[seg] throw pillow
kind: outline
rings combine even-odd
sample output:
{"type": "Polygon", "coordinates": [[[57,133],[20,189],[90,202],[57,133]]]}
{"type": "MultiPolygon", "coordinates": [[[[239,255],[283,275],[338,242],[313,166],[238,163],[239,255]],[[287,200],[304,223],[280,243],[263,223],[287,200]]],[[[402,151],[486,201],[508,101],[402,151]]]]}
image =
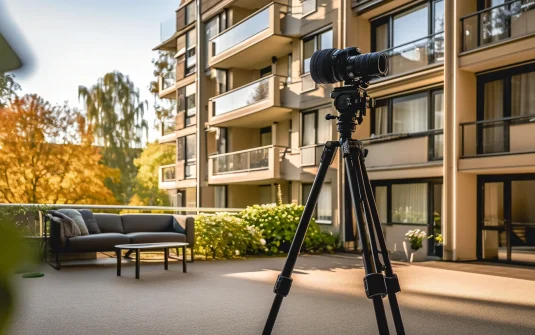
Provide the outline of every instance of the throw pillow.
{"type": "Polygon", "coordinates": [[[82,216],[89,233],[90,234],[100,234],[101,232],[98,225],[96,220],[93,214],[90,210],[84,209],[80,210],[79,211],[82,216]]]}
{"type": "Polygon", "coordinates": [[[87,235],[89,234],[87,226],[86,226],[82,216],[77,210],[71,209],[59,209],[58,212],[63,213],[74,221],[80,230],[82,237],[83,235],[87,235]]]}

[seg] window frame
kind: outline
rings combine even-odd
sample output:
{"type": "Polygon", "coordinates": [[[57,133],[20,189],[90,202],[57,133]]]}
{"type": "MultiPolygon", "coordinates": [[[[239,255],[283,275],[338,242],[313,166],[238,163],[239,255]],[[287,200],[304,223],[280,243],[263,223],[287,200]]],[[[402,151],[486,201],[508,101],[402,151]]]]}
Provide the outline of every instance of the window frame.
{"type": "Polygon", "coordinates": [[[196,12],[197,8],[196,5],[196,1],[193,1],[189,3],[184,7],[184,22],[186,26],[196,21],[196,16],[193,20],[193,21],[188,22],[188,18],[190,9],[190,7],[194,8],[195,13],[195,17],[197,13],[196,12]]]}
{"type": "Polygon", "coordinates": [[[189,70],[188,65],[189,54],[192,49],[195,53],[195,57],[197,57],[196,46],[196,38],[192,46],[190,43],[191,42],[189,37],[191,32],[195,30],[195,35],[198,33],[195,28],[189,30],[185,33],[186,37],[186,50],[184,56],[184,71],[185,77],[186,77],[195,73],[196,73],[197,67],[197,61],[195,58],[195,64],[189,70]]]}
{"type": "Polygon", "coordinates": [[[314,40],[314,52],[318,51],[320,46],[319,40],[319,36],[326,32],[331,31],[333,35],[333,43],[332,47],[335,47],[335,44],[334,33],[332,25],[328,25],[328,26],[322,28],[302,37],[301,40],[301,67],[302,75],[305,75],[310,73],[310,68],[308,72],[305,72],[305,59],[304,52],[305,54],[304,45],[305,43],[311,40],[314,40]]]}
{"type": "Polygon", "coordinates": [[[317,130],[318,124],[318,110],[308,110],[310,111],[305,111],[301,112],[301,132],[300,141],[301,147],[316,145],[317,145],[318,140],[317,138],[318,134],[317,130]],[[315,144],[309,144],[305,145],[303,144],[303,140],[305,125],[305,115],[309,115],[310,114],[314,114],[314,140],[315,144]]]}
{"type": "Polygon", "coordinates": [[[410,5],[400,10],[396,10],[391,12],[386,15],[379,18],[370,20],[371,30],[371,48],[372,52],[383,51],[385,50],[376,50],[376,29],[380,26],[386,23],[387,25],[387,42],[388,46],[386,50],[396,47],[398,47],[393,45],[394,31],[394,17],[409,11],[426,3],[428,11],[428,34],[420,38],[424,38],[436,34],[440,33],[444,33],[444,31],[440,32],[435,32],[435,22],[434,18],[436,13],[435,6],[435,2],[445,1],[443,0],[425,0],[410,5]]]}
{"type": "MultiPolygon", "coordinates": [[[[314,218],[317,224],[328,226],[333,224],[333,217],[334,219],[332,201],[331,199],[330,209],[331,207],[331,219],[330,221],[322,220],[318,220],[318,204],[314,207],[314,211],[312,215],[312,218],[314,218]]],[[[305,197],[304,190],[305,190],[304,186],[309,187],[311,191],[311,189],[313,184],[305,182],[306,183],[301,183],[301,203],[304,205],[309,196],[310,192],[310,190],[305,197]]],[[[330,181],[326,181],[323,185],[322,189],[319,194],[324,190],[324,187],[330,187],[331,193],[332,196],[333,192],[333,183],[330,181]]],[[[318,197],[318,203],[319,201],[319,195],[318,197]]]]}
{"type": "Polygon", "coordinates": [[[184,138],[184,162],[185,170],[184,168],[185,178],[188,179],[195,179],[196,177],[196,173],[192,175],[187,175],[187,167],[190,166],[195,166],[197,163],[196,150],[197,152],[196,144],[193,150],[195,156],[194,158],[188,159],[187,155],[188,151],[188,137],[194,137],[195,139],[195,145],[197,141],[196,134],[196,133],[188,135],[181,137],[184,138]]]}

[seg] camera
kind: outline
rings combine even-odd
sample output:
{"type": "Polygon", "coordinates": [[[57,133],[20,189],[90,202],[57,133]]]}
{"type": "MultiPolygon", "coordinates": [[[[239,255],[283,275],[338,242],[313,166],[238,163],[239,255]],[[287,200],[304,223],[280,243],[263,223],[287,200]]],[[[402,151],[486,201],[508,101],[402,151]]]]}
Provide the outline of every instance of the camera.
{"type": "Polygon", "coordinates": [[[350,47],[342,50],[338,49],[325,49],[314,52],[311,59],[310,66],[310,71],[312,78],[316,83],[323,84],[333,84],[337,82],[343,81],[347,83],[355,81],[359,78],[363,78],[367,81],[372,78],[381,77],[385,76],[388,71],[388,59],[385,53],[378,52],[362,54],[358,48],[350,47]]]}

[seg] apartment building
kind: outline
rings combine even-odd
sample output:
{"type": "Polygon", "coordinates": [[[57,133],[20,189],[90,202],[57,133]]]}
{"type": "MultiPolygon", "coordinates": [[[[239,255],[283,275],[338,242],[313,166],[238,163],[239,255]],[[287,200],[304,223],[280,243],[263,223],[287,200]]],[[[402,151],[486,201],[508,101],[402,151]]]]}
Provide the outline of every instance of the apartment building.
{"type": "MultiPolygon", "coordinates": [[[[276,202],[277,188],[281,187],[284,201],[304,203],[317,170],[323,142],[338,139],[334,122],[325,120],[324,114],[335,113],[329,95],[334,85],[315,85],[310,76],[310,57],[315,50],[358,46],[363,52],[384,51],[389,57],[389,75],[371,82],[369,93],[378,101],[354,134],[370,150],[366,161],[388,246],[394,258],[402,255],[404,235],[409,229],[421,229],[432,235],[442,234],[443,243],[430,238],[423,248],[426,254],[450,260],[478,259],[523,262],[535,262],[535,205],[535,158],[535,35],[535,0],[502,1],[496,0],[275,0],[194,0],[182,1],[170,22],[162,24],[162,41],[155,49],[176,52],[176,71],[161,80],[161,99],[176,99],[177,110],[172,119],[163,123],[160,144],[176,146],[176,164],[160,167],[160,188],[167,189],[176,206],[238,208],[253,204],[276,202]]],[[[350,206],[342,196],[347,185],[339,155],[330,168],[314,216],[324,229],[340,234],[348,250],[355,247],[355,228],[350,206]]]]}

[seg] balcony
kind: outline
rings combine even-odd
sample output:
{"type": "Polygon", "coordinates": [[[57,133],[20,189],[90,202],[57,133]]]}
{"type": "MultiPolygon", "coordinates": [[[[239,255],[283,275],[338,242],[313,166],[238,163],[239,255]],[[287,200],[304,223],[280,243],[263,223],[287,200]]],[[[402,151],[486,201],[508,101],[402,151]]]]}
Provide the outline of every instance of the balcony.
{"type": "Polygon", "coordinates": [[[532,59],[535,51],[535,39],[531,38],[535,32],[535,1],[510,1],[503,4],[480,11],[461,18],[462,34],[462,50],[460,61],[461,68],[476,72],[525,61],[532,59]],[[479,52],[491,48],[493,52],[479,52]]]}
{"type": "Polygon", "coordinates": [[[183,161],[180,161],[175,164],[165,165],[159,167],[159,189],[166,189],[187,188],[196,186],[196,164],[187,164],[183,161]]]}
{"type": "Polygon", "coordinates": [[[352,0],[352,8],[354,13],[364,18],[369,19],[384,13],[403,6],[404,4],[408,3],[413,0],[398,0],[394,1],[388,0],[352,0]]]}
{"type": "Polygon", "coordinates": [[[209,125],[214,126],[226,127],[230,126],[253,127],[259,127],[270,124],[274,121],[289,118],[292,104],[291,99],[284,84],[286,79],[284,77],[272,75],[258,80],[209,99],[209,125]]]}
{"type": "Polygon", "coordinates": [[[159,132],[159,143],[163,143],[175,141],[176,139],[176,122],[173,120],[168,120],[160,123],[159,132]]]}
{"type": "Polygon", "coordinates": [[[400,178],[427,177],[437,176],[442,174],[443,141],[443,129],[435,129],[426,131],[410,133],[390,134],[381,135],[362,140],[365,148],[369,150],[366,160],[366,166],[373,178],[378,179],[400,178]]]}
{"type": "Polygon", "coordinates": [[[435,64],[443,63],[444,59],[444,33],[440,32],[405,44],[382,51],[388,56],[388,68],[389,66],[387,77],[391,77],[405,73],[413,72],[435,64]]]}
{"type": "Polygon", "coordinates": [[[168,73],[165,75],[159,77],[159,97],[162,98],[172,99],[176,99],[175,93],[176,89],[176,70],[172,70],[172,71],[168,73]]]}
{"type": "Polygon", "coordinates": [[[465,123],[460,124],[462,150],[459,165],[459,170],[468,172],[481,173],[510,173],[535,172],[535,114],[518,116],[490,120],[484,120],[465,123]]]}
{"type": "Polygon", "coordinates": [[[300,156],[301,162],[301,167],[317,166],[319,165],[324,146],[323,144],[319,145],[315,144],[317,145],[313,145],[302,147],[300,148],[301,152],[300,156]]]}
{"type": "Polygon", "coordinates": [[[213,185],[235,183],[267,183],[277,180],[281,178],[281,155],[287,148],[272,146],[266,146],[264,147],[256,148],[224,154],[216,155],[209,157],[209,184],[213,185]]]}
{"type": "Polygon", "coordinates": [[[160,44],[152,50],[157,50],[176,51],[177,43],[176,37],[175,33],[177,32],[177,19],[175,14],[174,16],[165,21],[160,23],[160,44]]]}
{"type": "Polygon", "coordinates": [[[288,54],[292,52],[292,37],[286,36],[289,32],[286,26],[286,20],[287,6],[277,3],[273,3],[263,8],[212,38],[209,44],[209,66],[219,68],[258,68],[273,56],[280,57],[288,54]],[[265,52],[269,49],[269,54],[265,52]]]}

